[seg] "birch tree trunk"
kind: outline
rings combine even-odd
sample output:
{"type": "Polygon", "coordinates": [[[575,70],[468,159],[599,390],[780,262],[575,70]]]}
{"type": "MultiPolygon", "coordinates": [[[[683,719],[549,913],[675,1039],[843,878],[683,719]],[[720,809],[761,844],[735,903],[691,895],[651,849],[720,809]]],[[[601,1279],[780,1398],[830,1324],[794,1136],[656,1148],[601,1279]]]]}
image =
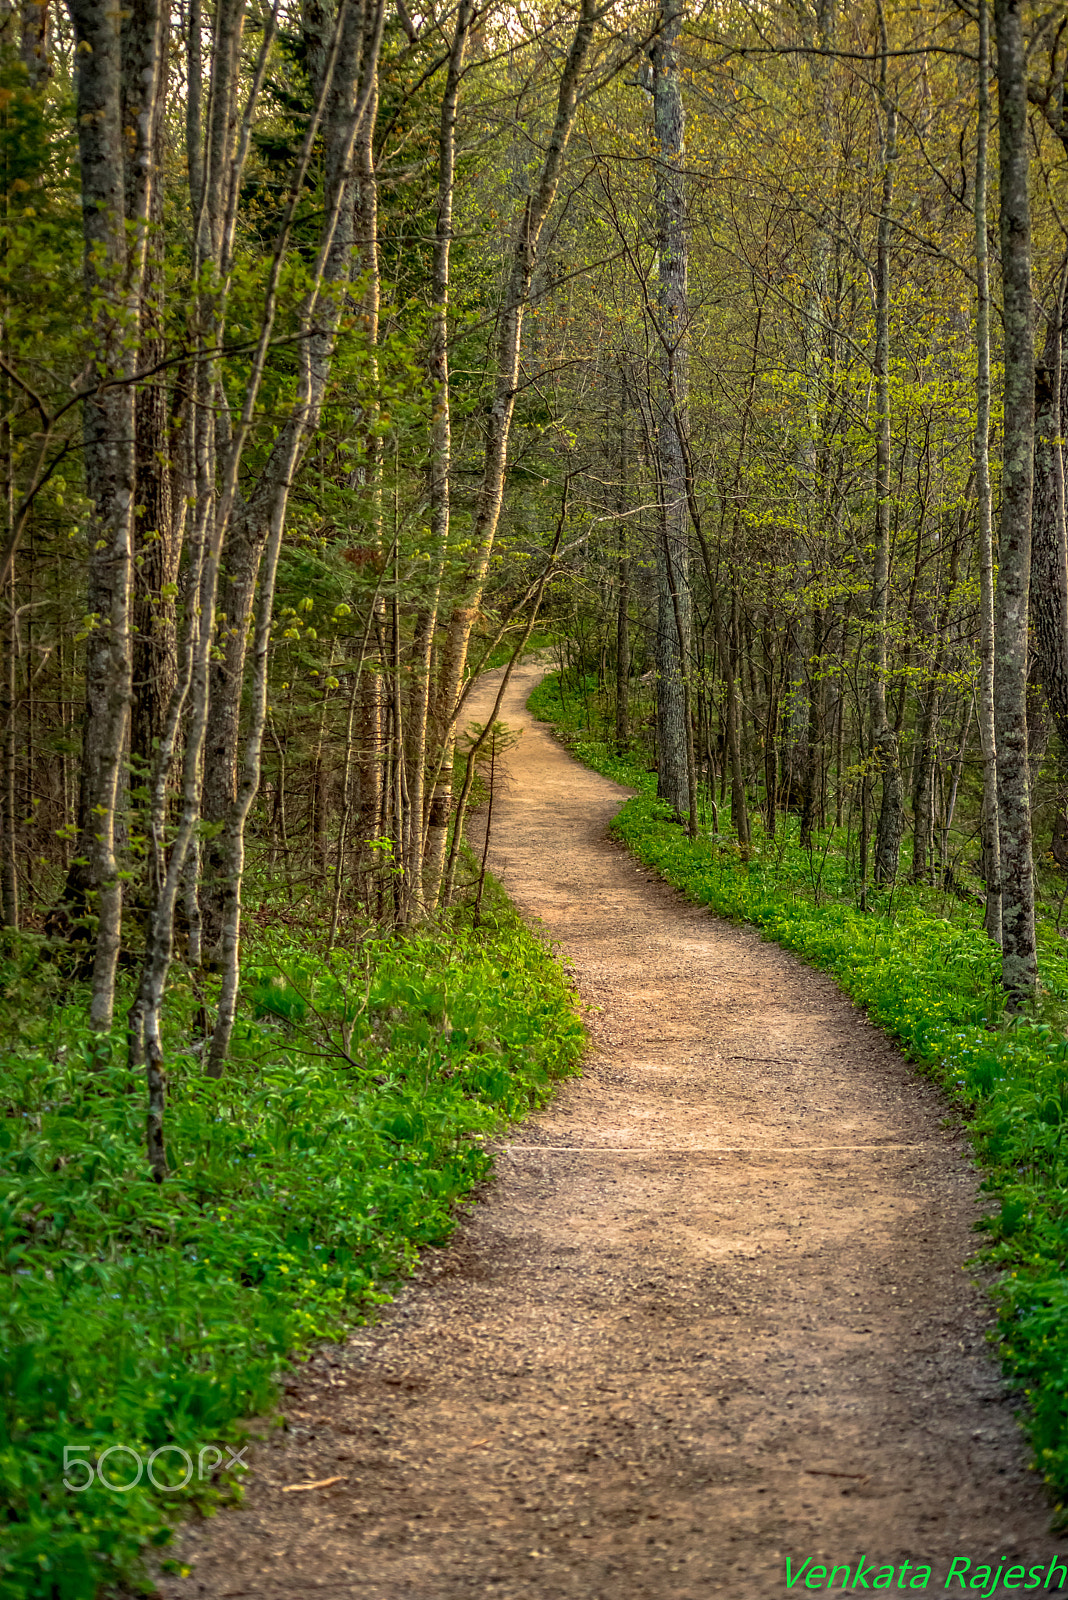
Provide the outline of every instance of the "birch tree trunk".
{"type": "MultiPolygon", "coordinates": [[[[356,143],[375,115],[379,55],[385,19],[385,0],[366,0],[364,7],[340,10],[335,27],[336,64],[319,97],[327,106],[324,135],[326,183],[328,199],[312,286],[302,309],[301,378],[299,394],[283,435],[290,443],[282,475],[271,483],[269,528],[257,595],[250,714],[237,793],[225,816],[221,843],[225,870],[221,944],[222,987],[207,1065],[209,1076],[220,1077],[228,1053],[237,1001],[246,822],[259,786],[263,737],[266,720],[269,655],[276,578],[290,485],[307,436],[317,424],[330,373],[344,287],[350,273],[353,236],[349,228],[356,143]]],[[[314,138],[316,116],[308,133],[314,138]]]]}
{"type": "Polygon", "coordinates": [[[123,125],[122,13],[85,0],[68,0],[76,43],[79,156],[81,169],[86,297],[92,309],[94,354],[102,382],[84,407],[84,448],[87,491],[92,505],[87,612],[91,619],[86,668],[86,717],[83,734],[80,829],[75,868],[67,886],[67,902],[93,897],[97,920],[90,1019],[93,1028],[108,1030],[113,1018],[115,980],[121,940],[122,886],[116,848],[117,816],[131,696],[130,592],[136,479],[134,362],[136,355],[146,234],[154,176],[155,101],[162,20],[158,11],[145,23],[146,74],[138,119],[128,134],[123,125]],[[127,156],[133,169],[127,183],[127,156]],[[127,239],[127,213],[133,228],[127,239]]]}
{"type": "Polygon", "coordinates": [[[433,905],[440,893],[452,799],[455,720],[466,668],[468,644],[481,601],[495,540],[505,485],[508,445],[518,383],[524,314],[539,253],[542,230],[558,190],[565,155],[577,111],[580,80],[600,12],[595,0],[580,0],[579,18],[560,79],[555,116],[534,192],[528,197],[513,246],[509,274],[498,324],[494,393],[487,421],[483,466],[471,536],[473,554],[463,583],[463,598],[454,608],[445,634],[435,707],[435,740],[439,753],[428,817],[425,879],[428,904],[433,905]]]}
{"type": "MultiPolygon", "coordinates": [[[[383,552],[382,519],[383,460],[382,441],[376,428],[381,413],[379,343],[381,287],[381,269],[378,230],[378,197],[374,147],[374,132],[378,106],[377,72],[368,85],[372,99],[357,135],[353,211],[356,257],[363,286],[361,312],[370,358],[367,391],[362,408],[364,427],[364,462],[360,477],[367,508],[367,527],[376,556],[379,579],[371,605],[370,624],[371,658],[377,657],[378,669],[364,674],[359,691],[356,783],[357,809],[357,839],[361,850],[358,868],[366,874],[369,885],[376,870],[374,853],[366,849],[366,841],[383,835],[386,831],[385,660],[386,601],[381,591],[390,558],[383,552]]],[[[376,12],[371,6],[367,12],[368,23],[376,12]]]]}
{"type": "Polygon", "coordinates": [[[429,486],[433,576],[425,607],[417,620],[409,721],[408,784],[410,799],[410,849],[405,866],[404,913],[424,903],[423,876],[427,831],[426,778],[433,651],[450,530],[451,402],[448,350],[448,316],[456,150],[456,125],[466,44],[475,12],[473,0],[460,0],[453,33],[439,126],[438,191],[431,287],[433,310],[428,365],[432,397],[429,486]]]}
{"type": "Polygon", "coordinates": [[[1026,53],[1023,34],[1022,0],[995,0],[1000,140],[1000,214],[1005,340],[1004,451],[997,588],[995,599],[994,700],[998,806],[1002,877],[1002,982],[1012,1007],[1019,1007],[1036,989],[1037,975],[1027,729],[1028,616],[1034,440],[1034,386],[1026,53]]]}
{"type": "MultiPolygon", "coordinates": [[[[258,337],[238,419],[227,445],[220,481],[216,487],[214,462],[217,433],[212,414],[221,409],[222,398],[211,356],[225,323],[228,282],[223,272],[218,289],[209,277],[197,321],[203,358],[197,361],[196,447],[197,517],[193,560],[188,579],[185,663],[172,699],[154,776],[152,830],[159,870],[139,988],[128,1023],[130,1065],[145,1066],[148,1086],[147,1147],[152,1176],[161,1183],[167,1172],[164,1132],[166,1080],[160,1023],[162,1002],[172,956],[175,905],[187,882],[188,861],[195,858],[195,829],[200,815],[201,765],[208,718],[210,663],[217,591],[224,541],[236,499],[242,454],[250,433],[273,334],[282,269],[344,33],[340,15],[333,34],[328,73],[308,126],[270,265],[258,337]],[[181,818],[164,871],[161,841],[168,775],[187,701],[189,713],[185,739],[181,818]]],[[[232,130],[218,147],[209,145],[198,253],[209,240],[227,265],[227,217],[209,213],[207,205],[232,205],[248,143],[232,138],[233,118],[215,101],[213,109],[216,124],[232,130]],[[213,170],[215,158],[228,167],[222,182],[213,170]]],[[[301,349],[305,400],[311,391],[320,338],[328,337],[329,312],[316,324],[319,293],[347,185],[343,158],[330,186],[334,204],[327,217],[304,320],[305,337],[301,349]]],[[[352,94],[343,88],[334,103],[349,141],[340,145],[351,156],[353,127],[352,94]]],[[[273,31],[266,29],[250,94],[247,124],[267,62],[273,31]]],[[[236,994],[236,931],[234,935],[232,968],[224,974],[223,1005],[236,994]]],[[[257,634],[258,689],[265,685],[262,605],[257,634]]],[[[265,694],[255,703],[262,735],[265,694]]],[[[273,590],[266,596],[268,640],[273,590]]],[[[240,906],[240,876],[235,891],[240,906]]]]}
{"type": "MultiPolygon", "coordinates": [[[[206,741],[203,806],[204,820],[216,830],[204,850],[203,939],[207,956],[219,961],[235,870],[231,823],[241,802],[238,759],[249,630],[263,558],[279,519],[284,518],[290,487],[312,430],[316,427],[328,381],[342,295],[351,278],[353,247],[353,164],[355,139],[365,119],[372,116],[383,5],[352,0],[341,9],[332,47],[337,63],[333,77],[314,86],[323,111],[324,164],[329,207],[321,241],[322,326],[310,335],[305,351],[307,387],[279,428],[266,463],[247,498],[236,504],[220,595],[220,658],[213,664],[206,741]],[[369,42],[366,35],[368,15],[375,25],[369,42]]],[[[329,52],[321,39],[316,59],[326,60],[329,52]]]]}
{"type": "MultiPolygon", "coordinates": [[[[148,819],[151,903],[139,986],[127,1020],[128,1059],[132,1069],[145,1068],[147,1089],[146,1144],[151,1176],[159,1183],[167,1177],[164,1125],[167,1083],[161,1025],[162,1006],[173,953],[175,908],[183,893],[189,908],[191,960],[199,959],[199,916],[194,882],[198,853],[195,832],[200,815],[202,763],[217,590],[224,541],[235,499],[242,452],[249,434],[271,339],[280,275],[293,214],[292,200],[272,257],[258,341],[237,425],[229,440],[219,481],[216,476],[218,431],[214,419],[223,402],[215,354],[226,325],[228,290],[225,253],[226,207],[239,182],[245,152],[235,137],[238,77],[233,68],[237,45],[219,36],[224,26],[241,33],[242,9],[222,6],[217,10],[211,124],[221,137],[209,141],[202,160],[198,139],[192,141],[189,156],[190,192],[201,195],[194,249],[195,277],[201,287],[190,323],[193,348],[187,460],[195,493],[195,517],[185,581],[185,621],[181,656],[155,754],[148,819]],[[168,855],[163,848],[170,776],[178,752],[180,730],[184,735],[180,817],[168,855]]],[[[273,37],[273,24],[265,29],[248,101],[248,116],[252,115],[273,37]]],[[[190,70],[191,131],[199,98],[198,72],[190,70]]],[[[306,139],[305,166],[312,146],[306,139]]]]}

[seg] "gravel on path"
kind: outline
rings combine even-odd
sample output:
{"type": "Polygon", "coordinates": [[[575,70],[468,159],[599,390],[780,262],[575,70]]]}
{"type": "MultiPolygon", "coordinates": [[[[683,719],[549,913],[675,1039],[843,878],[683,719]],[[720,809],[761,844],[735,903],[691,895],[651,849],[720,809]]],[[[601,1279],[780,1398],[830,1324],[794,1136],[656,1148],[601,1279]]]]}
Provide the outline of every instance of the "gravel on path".
{"type": "MultiPolygon", "coordinates": [[[[748,1600],[812,1591],[818,1567],[865,1564],[858,1590],[892,1565],[896,1592],[932,1569],[928,1589],[942,1592],[954,1559],[968,1583],[983,1563],[1042,1567],[1041,1594],[1068,1592],[1068,1545],[1048,1534],[1049,1511],[985,1337],[991,1320],[986,1298],[962,1266],[976,1245],[977,1179],[966,1138],[941,1097],[825,976],[683,898],[605,837],[626,791],[575,764],[524,708],[543,667],[516,671],[501,716],[523,731],[495,803],[490,865],[521,909],[559,943],[585,1003],[593,1047],[583,1075],[499,1145],[496,1179],[445,1250],[433,1252],[378,1325],[322,1351],[287,1388],[287,1428],[254,1451],[245,1504],[185,1532],[180,1552],[193,1574],[161,1581],[164,1597],[352,1595],[371,1600],[638,1600],[701,1600],[720,1593],[748,1600]],[[283,1486],[337,1478],[322,1488],[286,1494],[283,1486]]],[[[500,676],[486,676],[468,716],[486,719],[500,676]]]]}

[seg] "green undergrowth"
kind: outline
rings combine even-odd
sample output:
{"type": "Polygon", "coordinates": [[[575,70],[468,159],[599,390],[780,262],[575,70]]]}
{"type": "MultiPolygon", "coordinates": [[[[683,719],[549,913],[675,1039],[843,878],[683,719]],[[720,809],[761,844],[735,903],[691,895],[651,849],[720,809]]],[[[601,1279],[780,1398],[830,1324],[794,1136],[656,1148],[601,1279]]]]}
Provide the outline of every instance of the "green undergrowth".
{"type": "MultiPolygon", "coordinates": [[[[507,665],[512,658],[517,641],[514,635],[508,635],[489,652],[479,666],[479,670],[488,671],[507,665]]],[[[523,661],[540,651],[550,648],[554,641],[553,634],[537,627],[532,633],[523,652],[523,661]]],[[[477,650],[473,652],[476,658],[480,655],[477,650]]]]}
{"type": "Polygon", "coordinates": [[[245,966],[244,1004],[229,1070],[219,1083],[205,1077],[196,1025],[202,996],[180,977],[169,1010],[168,1182],[158,1187],[145,1175],[143,1081],[127,1071],[120,1031],[104,1041],[87,1031],[85,995],[39,961],[28,941],[10,942],[0,962],[0,1225],[3,1253],[0,1295],[0,1591],[1,1600],[87,1600],[120,1580],[137,1583],[144,1546],[165,1546],[184,1500],[205,1508],[237,1487],[220,1469],[247,1418],[270,1412],[281,1372],[313,1344],[367,1318],[426,1247],[449,1237],[457,1203],[491,1171],[486,1138],[546,1100],[555,1079],[576,1069],[583,1037],[566,980],[550,954],[497,894],[477,931],[460,916],[433,930],[317,955],[312,931],[259,931],[245,966]],[[152,1452],[169,1445],[152,1469],[161,1485],[194,1473],[181,1493],[142,1481],[123,1490],[152,1452]]]}
{"type": "Polygon", "coordinates": [[[1042,998],[1031,1015],[1007,1017],[998,982],[999,954],[982,931],[980,906],[928,887],[902,887],[859,910],[848,852],[834,831],[817,836],[812,850],[800,848],[795,819],[785,819],[773,840],[758,833],[747,860],[734,841],[711,835],[705,818],[699,838],[690,841],[655,796],[655,779],[633,755],[620,755],[579,726],[580,710],[562,705],[555,679],[547,679],[528,702],[535,716],[554,722],[577,758],[640,793],[622,808],[612,830],[634,855],[688,895],[728,918],[746,922],[824,971],[945,1088],[966,1117],[994,1210],[981,1224],[988,1236],[980,1258],[992,1268],[1000,1350],[1006,1372],[1024,1401],[1022,1417],[1063,1527],[1068,1521],[1068,1039],[1068,949],[1049,920],[1039,922],[1042,998]]]}

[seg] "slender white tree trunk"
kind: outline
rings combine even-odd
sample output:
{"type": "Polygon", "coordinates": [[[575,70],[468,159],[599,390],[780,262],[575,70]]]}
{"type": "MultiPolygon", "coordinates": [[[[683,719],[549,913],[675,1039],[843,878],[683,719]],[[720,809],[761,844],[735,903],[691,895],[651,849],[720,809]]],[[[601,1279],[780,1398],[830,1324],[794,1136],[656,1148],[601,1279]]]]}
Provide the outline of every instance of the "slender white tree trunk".
{"type": "MultiPolygon", "coordinates": [[[[358,137],[377,106],[377,69],[385,16],[385,0],[367,0],[358,30],[349,27],[345,12],[338,12],[333,50],[337,65],[321,90],[319,105],[331,104],[326,137],[330,205],[324,221],[313,280],[302,311],[301,386],[290,420],[291,456],[270,497],[270,523],[259,580],[252,659],[251,706],[237,793],[224,819],[222,858],[226,870],[221,937],[222,986],[207,1068],[210,1075],[221,1076],[229,1048],[237,1002],[246,822],[259,786],[263,737],[266,721],[269,655],[276,579],[291,481],[307,434],[316,425],[327,385],[340,306],[339,288],[346,280],[350,244],[340,251],[336,234],[352,198],[353,161],[358,137]]],[[[316,132],[317,115],[309,129],[308,153],[316,132]]],[[[293,192],[299,193],[302,172],[293,192]]]]}
{"type": "Polygon", "coordinates": [[[463,583],[463,597],[454,608],[445,635],[436,699],[437,774],[429,809],[424,880],[428,904],[434,905],[440,893],[451,810],[456,715],[466,670],[468,643],[480,605],[491,558],[504,494],[509,439],[517,389],[524,317],[544,226],[556,196],[577,109],[582,73],[600,13],[595,0],[581,0],[579,17],[559,83],[555,116],[536,186],[526,203],[512,251],[509,274],[498,326],[494,391],[487,421],[484,460],[471,537],[472,555],[463,583]]]}
{"type": "Polygon", "coordinates": [[[426,773],[429,748],[429,720],[433,649],[450,531],[451,399],[448,354],[448,317],[456,148],[456,125],[466,43],[475,12],[473,0],[461,0],[456,16],[440,119],[438,194],[432,274],[433,316],[428,364],[432,396],[430,484],[430,517],[434,572],[427,604],[417,622],[409,737],[410,849],[405,884],[407,905],[424,904],[423,871],[427,834],[426,773]]]}
{"type": "Polygon", "coordinates": [[[92,629],[87,651],[80,836],[74,877],[67,898],[94,897],[97,920],[90,1014],[92,1027],[110,1029],[121,936],[123,894],[117,850],[117,816],[131,700],[130,596],[136,475],[134,366],[155,158],[152,142],[163,19],[154,12],[144,38],[148,74],[127,167],[128,133],[123,123],[123,13],[85,0],[68,0],[76,44],[78,119],[87,299],[93,310],[94,351],[102,385],[85,406],[84,446],[87,488],[93,508],[87,605],[92,629]]]}

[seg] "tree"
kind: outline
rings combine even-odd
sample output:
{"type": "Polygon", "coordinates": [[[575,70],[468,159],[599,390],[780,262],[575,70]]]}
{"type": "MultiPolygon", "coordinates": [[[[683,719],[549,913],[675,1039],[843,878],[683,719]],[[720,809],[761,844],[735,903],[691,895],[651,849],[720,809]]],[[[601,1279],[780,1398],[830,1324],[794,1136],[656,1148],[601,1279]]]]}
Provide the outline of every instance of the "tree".
{"type": "Polygon", "coordinates": [[[86,486],[94,509],[86,611],[91,636],[87,663],[77,868],[67,887],[77,905],[90,895],[95,899],[96,928],[91,1019],[97,1029],[110,1028],[121,939],[123,894],[116,840],[123,760],[131,701],[131,602],[136,474],[136,369],[153,191],[157,180],[158,99],[165,13],[156,5],[137,6],[127,19],[84,0],[69,0],[75,34],[80,169],[84,223],[86,298],[93,310],[94,366],[100,381],[84,408],[86,486]],[[134,66],[138,103],[126,96],[126,110],[137,112],[130,134],[124,121],[123,50],[134,66]]]}
{"type": "Polygon", "coordinates": [[[482,598],[495,542],[505,488],[509,443],[518,387],[524,317],[539,256],[542,233],[557,194],[578,107],[582,75],[597,23],[612,4],[600,9],[593,0],[580,0],[579,15],[559,80],[555,112],[538,178],[523,204],[506,271],[505,291],[498,315],[493,387],[482,452],[482,466],[470,540],[471,552],[460,580],[461,596],[453,605],[442,643],[441,665],[436,692],[436,775],[429,805],[426,854],[426,893],[429,904],[435,904],[441,886],[452,801],[453,756],[469,643],[482,598]]]}
{"type": "Polygon", "coordinates": [[[654,121],[657,150],[656,173],[656,218],[658,273],[655,335],[657,342],[656,366],[659,388],[653,403],[660,524],[657,552],[658,613],[657,634],[657,720],[658,792],[679,818],[688,813],[691,832],[697,829],[689,681],[690,629],[689,538],[683,437],[687,424],[688,336],[686,212],[682,175],[685,123],[677,51],[683,15],[681,0],[662,0],[659,33],[651,49],[654,121]]]}
{"type": "Polygon", "coordinates": [[[887,719],[887,640],[891,554],[890,276],[890,245],[895,165],[897,158],[897,107],[889,90],[887,78],[888,41],[884,10],[880,3],[878,14],[880,41],[879,103],[883,121],[881,206],[879,213],[875,278],[876,492],[877,516],[871,604],[875,656],[871,682],[872,746],[882,784],[873,873],[877,886],[891,885],[897,877],[903,821],[900,765],[897,738],[887,719]]]}
{"type": "Polygon", "coordinates": [[[1034,458],[1034,365],[1032,328],[1030,174],[1027,117],[1026,56],[1020,0],[995,0],[999,108],[1000,230],[1005,327],[1004,450],[994,645],[994,705],[1002,901],[1002,980],[1011,1002],[1018,1006],[1033,994],[1037,983],[1032,836],[1026,700],[1032,494],[1034,458]]]}
{"type": "Polygon", "coordinates": [[[977,73],[978,105],[974,210],[977,303],[976,310],[977,388],[975,462],[980,578],[980,662],[979,717],[983,756],[981,823],[986,889],[985,928],[992,940],[1001,945],[1001,859],[998,817],[997,760],[994,685],[995,641],[994,596],[993,512],[989,457],[991,386],[990,361],[990,292],[987,235],[987,163],[990,122],[989,79],[990,73],[989,8],[984,0],[978,11],[979,55],[977,73]]]}

